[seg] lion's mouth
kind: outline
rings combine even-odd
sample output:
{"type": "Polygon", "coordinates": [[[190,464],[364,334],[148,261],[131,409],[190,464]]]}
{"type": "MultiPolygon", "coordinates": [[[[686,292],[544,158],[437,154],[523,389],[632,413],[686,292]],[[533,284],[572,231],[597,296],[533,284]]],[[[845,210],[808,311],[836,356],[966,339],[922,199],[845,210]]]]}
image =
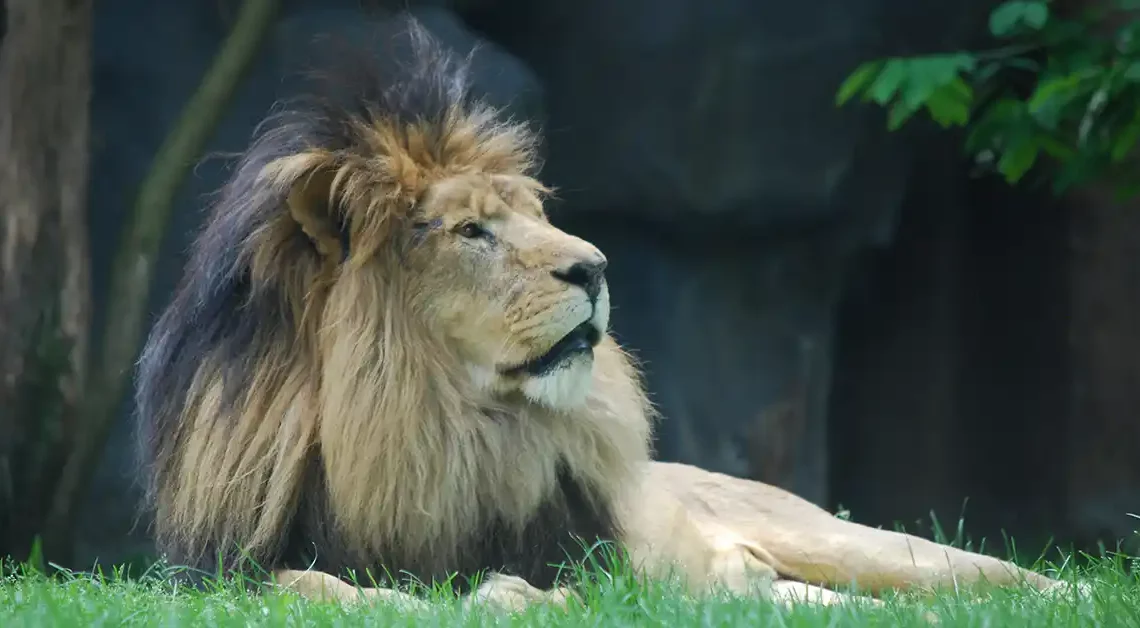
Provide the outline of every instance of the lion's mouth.
{"type": "Polygon", "coordinates": [[[521,364],[502,370],[503,375],[516,375],[525,374],[533,376],[538,376],[548,373],[573,356],[591,353],[593,349],[601,340],[601,331],[588,320],[576,327],[556,343],[545,353],[521,364]]]}

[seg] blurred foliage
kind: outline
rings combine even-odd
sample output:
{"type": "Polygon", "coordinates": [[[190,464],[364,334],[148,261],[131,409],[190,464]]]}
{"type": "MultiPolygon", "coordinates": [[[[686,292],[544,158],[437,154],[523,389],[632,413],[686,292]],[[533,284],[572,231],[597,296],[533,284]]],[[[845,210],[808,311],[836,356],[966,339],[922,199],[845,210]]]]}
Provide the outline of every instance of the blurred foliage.
{"type": "Polygon", "coordinates": [[[1059,14],[1049,0],[1012,0],[998,5],[989,16],[989,32],[1004,45],[999,49],[874,60],[858,66],[838,89],[837,102],[840,106],[854,98],[887,108],[887,127],[895,131],[923,108],[941,128],[966,127],[965,149],[981,167],[999,172],[1010,184],[1017,183],[1038,161],[1051,163],[1054,193],[1095,180],[1112,184],[1122,199],[1140,192],[1136,146],[1140,135],[1140,0],[1106,0],[1093,7],[1059,14]]]}

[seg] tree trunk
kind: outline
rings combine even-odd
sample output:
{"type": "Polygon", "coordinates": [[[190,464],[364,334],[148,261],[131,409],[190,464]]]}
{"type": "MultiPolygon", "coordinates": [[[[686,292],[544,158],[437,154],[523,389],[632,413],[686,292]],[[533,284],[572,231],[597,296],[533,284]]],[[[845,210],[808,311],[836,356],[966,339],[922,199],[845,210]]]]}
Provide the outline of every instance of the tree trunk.
{"type": "Polygon", "coordinates": [[[26,557],[34,538],[41,534],[71,434],[78,418],[86,370],[90,301],[86,208],[91,70],[91,0],[2,0],[5,26],[0,44],[0,556],[26,557]]]}

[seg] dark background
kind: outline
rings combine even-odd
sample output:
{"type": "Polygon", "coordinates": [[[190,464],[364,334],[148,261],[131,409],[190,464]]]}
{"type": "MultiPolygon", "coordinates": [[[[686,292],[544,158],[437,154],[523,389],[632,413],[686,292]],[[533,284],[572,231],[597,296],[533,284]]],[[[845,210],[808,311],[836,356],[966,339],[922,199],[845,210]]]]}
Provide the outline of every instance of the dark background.
{"type": "MultiPolygon", "coordinates": [[[[932,512],[952,534],[964,513],[966,533],[1005,555],[1004,532],[1033,555],[1050,539],[1087,547],[1131,535],[1129,512],[1140,510],[1140,424],[1133,415],[1140,399],[1138,207],[1119,207],[1093,189],[1061,199],[972,174],[959,135],[920,121],[888,134],[882,109],[834,106],[836,87],[859,62],[873,57],[984,46],[990,2],[979,0],[458,0],[404,3],[431,31],[462,53],[478,42],[479,84],[491,100],[542,124],[546,140],[544,179],[561,190],[552,212],[556,224],[599,245],[609,257],[614,333],[644,361],[653,398],[666,418],[658,430],[658,456],[784,486],[826,507],[849,509],[855,521],[930,534],[932,512]]],[[[101,0],[95,3],[90,207],[94,329],[100,329],[115,241],[151,159],[229,31],[238,3],[224,0],[101,0]]],[[[386,3],[356,0],[288,1],[208,146],[211,152],[241,151],[275,99],[289,94],[313,36],[372,37],[384,32],[386,3]]],[[[114,562],[150,552],[144,523],[136,527],[130,407],[123,407],[78,520],[76,565],[114,562]]],[[[180,194],[154,278],[151,313],[167,302],[208,195],[223,183],[229,161],[213,156],[196,167],[180,194]]]]}

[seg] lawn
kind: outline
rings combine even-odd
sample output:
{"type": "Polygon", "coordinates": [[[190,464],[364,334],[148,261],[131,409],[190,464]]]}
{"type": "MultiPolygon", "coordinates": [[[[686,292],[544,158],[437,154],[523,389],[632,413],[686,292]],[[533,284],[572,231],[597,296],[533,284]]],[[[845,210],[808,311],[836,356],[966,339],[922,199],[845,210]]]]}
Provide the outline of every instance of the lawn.
{"type": "Polygon", "coordinates": [[[207,591],[176,589],[154,578],[125,579],[76,575],[51,579],[36,575],[9,576],[0,582],[0,628],[63,626],[233,626],[270,625],[295,626],[451,626],[469,625],[556,626],[770,626],[774,627],[877,626],[929,626],[924,615],[935,615],[942,626],[1000,627],[1005,626],[1140,626],[1140,578],[1125,560],[1106,560],[1077,572],[1066,569],[1059,578],[1077,577],[1093,584],[1089,598],[1049,598],[1028,589],[992,589],[944,593],[924,599],[893,597],[880,607],[854,604],[831,607],[801,606],[787,610],[763,601],[722,596],[697,601],[677,596],[665,584],[638,588],[624,580],[589,591],[585,605],[565,610],[538,606],[516,615],[489,612],[482,609],[466,611],[452,600],[444,600],[425,612],[403,612],[381,603],[350,606],[309,602],[285,593],[248,594],[233,587],[207,591]]]}

